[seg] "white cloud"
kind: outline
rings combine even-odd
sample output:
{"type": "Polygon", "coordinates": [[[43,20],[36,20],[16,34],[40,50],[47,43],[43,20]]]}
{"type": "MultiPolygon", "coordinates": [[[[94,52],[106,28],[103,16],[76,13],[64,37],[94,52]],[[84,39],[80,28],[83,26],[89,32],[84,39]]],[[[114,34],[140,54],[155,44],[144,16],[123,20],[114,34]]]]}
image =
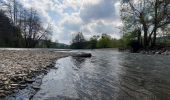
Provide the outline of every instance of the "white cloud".
{"type": "Polygon", "coordinates": [[[122,25],[120,20],[119,13],[119,6],[120,4],[118,0],[20,0],[20,1],[24,6],[28,8],[32,7],[35,8],[42,17],[43,22],[46,24],[49,22],[51,23],[54,29],[53,38],[51,39],[56,40],[56,38],[59,42],[68,43],[70,42],[72,37],[73,37],[73,34],[78,32],[81,31],[84,33],[85,37],[89,37],[93,35],[98,34],[107,33],[114,37],[118,37],[119,29],[116,27],[120,27],[122,25]]]}

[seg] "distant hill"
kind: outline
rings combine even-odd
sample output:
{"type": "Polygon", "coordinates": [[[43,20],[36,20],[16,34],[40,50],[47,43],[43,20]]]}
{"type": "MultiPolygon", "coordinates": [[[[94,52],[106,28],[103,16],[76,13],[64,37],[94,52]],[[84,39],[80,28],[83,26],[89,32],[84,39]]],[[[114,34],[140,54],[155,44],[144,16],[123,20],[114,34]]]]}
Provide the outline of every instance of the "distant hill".
{"type": "Polygon", "coordinates": [[[70,47],[71,46],[63,43],[56,43],[57,47],[57,48],[62,49],[69,49],[70,47]]]}

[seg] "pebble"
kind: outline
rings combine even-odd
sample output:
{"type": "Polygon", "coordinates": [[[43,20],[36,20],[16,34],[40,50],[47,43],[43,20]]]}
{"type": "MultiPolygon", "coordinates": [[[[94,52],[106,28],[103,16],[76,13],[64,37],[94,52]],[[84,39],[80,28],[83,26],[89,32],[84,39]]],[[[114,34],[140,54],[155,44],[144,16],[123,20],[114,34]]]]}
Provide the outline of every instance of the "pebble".
{"type": "Polygon", "coordinates": [[[32,88],[36,90],[39,90],[40,88],[40,86],[33,85],[32,88]]]}
{"type": "Polygon", "coordinates": [[[150,55],[157,54],[166,55],[170,55],[170,51],[168,50],[158,50],[146,51],[142,51],[144,50],[140,51],[140,53],[145,54],[152,54],[150,55]]]}
{"type": "MultiPolygon", "coordinates": [[[[0,50],[0,89],[2,86],[4,90],[0,90],[0,96],[5,96],[11,93],[7,90],[13,89],[10,91],[15,91],[15,87],[17,91],[18,86],[20,88],[25,88],[27,83],[31,83],[35,81],[31,78],[35,76],[39,73],[44,69],[47,67],[53,67],[56,64],[52,62],[57,59],[59,58],[69,56],[69,54],[62,52],[51,51],[45,50],[0,50]]],[[[35,87],[33,88],[37,88],[39,87],[35,87]]],[[[45,70],[50,69],[48,68],[45,70]]]]}
{"type": "Polygon", "coordinates": [[[5,97],[7,95],[4,93],[0,93],[0,97],[5,97]]]}
{"type": "Polygon", "coordinates": [[[32,79],[27,78],[26,81],[27,83],[31,83],[35,81],[32,79]]]}
{"type": "Polygon", "coordinates": [[[20,87],[22,89],[28,86],[25,84],[21,84],[20,87]]]}

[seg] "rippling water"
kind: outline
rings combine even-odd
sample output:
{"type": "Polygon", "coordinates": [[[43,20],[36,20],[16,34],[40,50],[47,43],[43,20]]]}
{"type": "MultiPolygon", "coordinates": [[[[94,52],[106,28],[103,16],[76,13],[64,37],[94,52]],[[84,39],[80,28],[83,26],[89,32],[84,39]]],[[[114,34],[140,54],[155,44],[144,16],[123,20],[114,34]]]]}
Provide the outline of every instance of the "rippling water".
{"type": "Polygon", "coordinates": [[[59,69],[53,69],[43,78],[43,82],[40,89],[37,93],[31,100],[170,100],[170,56],[154,55],[143,55],[139,54],[121,53],[115,50],[95,50],[93,51],[84,51],[87,52],[91,52],[93,56],[92,58],[75,58],[71,57],[63,58],[57,61],[55,66],[59,69]]]}

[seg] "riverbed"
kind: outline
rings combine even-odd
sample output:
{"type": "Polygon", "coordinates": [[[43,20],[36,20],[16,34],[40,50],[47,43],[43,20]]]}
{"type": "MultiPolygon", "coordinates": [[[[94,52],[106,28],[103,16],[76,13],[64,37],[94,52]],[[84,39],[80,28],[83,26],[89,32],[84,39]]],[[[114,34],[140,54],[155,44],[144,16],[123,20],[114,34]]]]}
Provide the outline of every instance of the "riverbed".
{"type": "Polygon", "coordinates": [[[21,88],[25,88],[27,85],[27,83],[31,83],[35,80],[33,78],[38,74],[42,72],[45,73],[46,73],[47,70],[51,68],[55,65],[55,61],[60,58],[68,56],[70,54],[66,53],[69,51],[66,51],[64,52],[59,50],[53,49],[28,49],[16,48],[18,49],[10,48],[0,48],[0,100],[5,97],[11,94],[16,92],[21,88]]]}
{"type": "Polygon", "coordinates": [[[82,52],[90,52],[93,56],[90,58],[86,58],[70,57],[62,58],[57,61],[55,67],[58,69],[52,69],[46,74],[42,80],[42,85],[41,83],[40,89],[32,98],[32,100],[170,100],[170,56],[160,55],[149,55],[126,53],[119,52],[116,50],[86,50],[82,52]]]}

